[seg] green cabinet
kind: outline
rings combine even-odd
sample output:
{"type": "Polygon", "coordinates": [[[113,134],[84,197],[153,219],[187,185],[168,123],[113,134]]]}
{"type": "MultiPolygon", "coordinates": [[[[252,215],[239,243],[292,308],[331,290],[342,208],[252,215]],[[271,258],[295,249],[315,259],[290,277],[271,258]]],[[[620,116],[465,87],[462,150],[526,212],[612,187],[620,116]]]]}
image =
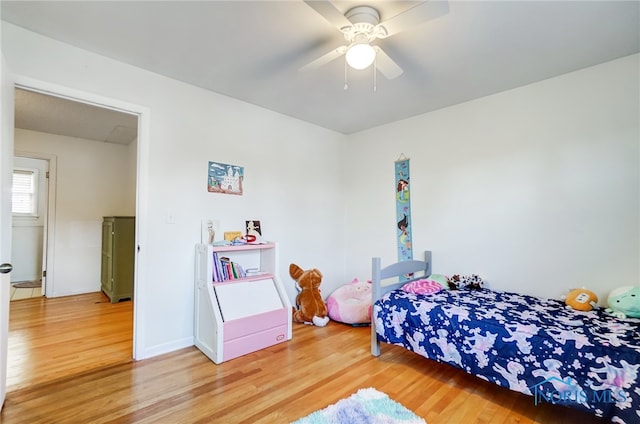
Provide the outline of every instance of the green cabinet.
{"type": "Polygon", "coordinates": [[[101,273],[101,289],[109,298],[112,304],[124,299],[133,299],[134,266],[135,260],[135,217],[115,217],[104,217],[102,228],[102,250],[101,273]]]}

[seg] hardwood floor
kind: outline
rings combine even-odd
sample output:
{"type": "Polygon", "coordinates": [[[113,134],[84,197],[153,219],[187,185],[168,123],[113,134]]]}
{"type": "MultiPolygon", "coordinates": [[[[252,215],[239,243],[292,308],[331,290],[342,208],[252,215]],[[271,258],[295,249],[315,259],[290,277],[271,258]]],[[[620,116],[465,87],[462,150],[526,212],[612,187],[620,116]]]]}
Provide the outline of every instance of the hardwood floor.
{"type": "Polygon", "coordinates": [[[133,318],[132,301],[111,304],[102,292],[81,295],[48,299],[42,297],[18,300],[10,302],[9,342],[7,380],[7,391],[11,392],[22,388],[50,382],[68,376],[114,364],[132,360],[132,326],[133,318]]]}
{"type": "Polygon", "coordinates": [[[31,299],[12,303],[9,354],[10,379],[7,396],[0,418],[2,424],[31,423],[288,423],[348,396],[363,387],[375,387],[424,418],[429,423],[599,423],[596,418],[568,408],[544,404],[535,406],[532,398],[496,386],[448,366],[431,361],[397,347],[384,345],[379,359],[369,354],[369,327],[355,328],[333,322],[323,328],[294,324],[293,340],[217,365],[193,347],[135,363],[131,358],[131,301],[112,305],[99,294],[47,300],[31,299]]]}

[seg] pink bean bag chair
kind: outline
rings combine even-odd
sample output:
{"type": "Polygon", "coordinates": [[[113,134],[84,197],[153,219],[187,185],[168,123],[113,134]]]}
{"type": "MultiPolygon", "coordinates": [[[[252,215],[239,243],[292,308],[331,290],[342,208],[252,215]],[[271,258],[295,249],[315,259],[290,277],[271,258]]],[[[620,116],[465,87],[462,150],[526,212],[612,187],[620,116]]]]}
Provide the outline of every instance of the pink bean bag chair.
{"type": "Polygon", "coordinates": [[[327,302],[328,315],[332,320],[348,324],[368,324],[371,320],[372,298],[370,282],[361,282],[355,279],[351,283],[340,287],[328,296],[327,302]]]}

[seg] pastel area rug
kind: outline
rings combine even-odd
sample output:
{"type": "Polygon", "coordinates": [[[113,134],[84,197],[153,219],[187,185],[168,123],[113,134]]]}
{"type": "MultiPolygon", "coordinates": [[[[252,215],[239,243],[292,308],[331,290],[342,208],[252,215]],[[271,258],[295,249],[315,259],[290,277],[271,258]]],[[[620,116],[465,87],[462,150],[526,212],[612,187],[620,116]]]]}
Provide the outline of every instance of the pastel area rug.
{"type": "Polygon", "coordinates": [[[347,398],[341,400],[336,403],[296,421],[292,424],[381,424],[409,423],[414,424],[427,424],[424,420],[397,402],[391,399],[384,393],[380,392],[373,388],[364,388],[347,398]]]}

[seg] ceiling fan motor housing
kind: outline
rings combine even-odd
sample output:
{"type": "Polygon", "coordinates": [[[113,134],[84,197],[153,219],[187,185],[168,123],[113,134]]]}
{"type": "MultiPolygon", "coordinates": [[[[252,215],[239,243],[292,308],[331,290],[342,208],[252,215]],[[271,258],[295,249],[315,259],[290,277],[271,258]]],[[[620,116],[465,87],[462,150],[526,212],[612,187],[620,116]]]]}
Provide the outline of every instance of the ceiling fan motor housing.
{"type": "Polygon", "coordinates": [[[347,11],[345,17],[354,25],[341,28],[346,40],[350,42],[363,42],[363,38],[366,37],[366,42],[370,42],[377,38],[383,37],[387,34],[384,28],[378,25],[380,21],[380,16],[377,10],[369,6],[357,6],[347,11]],[[380,33],[381,30],[386,33],[380,33]]]}
{"type": "Polygon", "coordinates": [[[346,12],[345,17],[354,24],[367,23],[373,26],[377,25],[380,21],[380,17],[378,11],[372,7],[366,6],[358,6],[351,9],[346,12]]]}

